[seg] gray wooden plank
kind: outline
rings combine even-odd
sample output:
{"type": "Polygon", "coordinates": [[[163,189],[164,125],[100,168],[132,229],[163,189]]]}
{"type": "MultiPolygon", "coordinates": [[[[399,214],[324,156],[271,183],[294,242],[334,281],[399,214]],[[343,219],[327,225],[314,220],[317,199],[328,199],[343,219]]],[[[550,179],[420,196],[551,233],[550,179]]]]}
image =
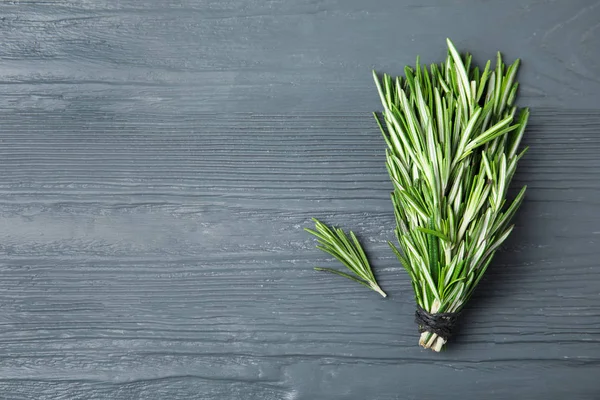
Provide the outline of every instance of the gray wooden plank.
{"type": "Polygon", "coordinates": [[[3,45],[0,51],[3,95],[0,99],[0,109],[26,108],[70,112],[93,110],[127,115],[132,112],[145,111],[157,113],[243,111],[265,112],[370,111],[378,106],[370,73],[372,68],[389,72],[400,71],[420,53],[424,62],[438,62],[445,54],[445,37],[453,38],[459,48],[473,52],[479,63],[495,56],[499,49],[509,58],[523,57],[521,97],[529,105],[575,109],[597,105],[600,88],[598,49],[600,7],[596,1],[580,0],[554,2],[530,0],[512,4],[475,0],[445,2],[440,0],[370,1],[353,0],[253,1],[249,0],[160,2],[151,0],[105,1],[58,1],[5,2],[0,7],[3,45]]]}
{"type": "Polygon", "coordinates": [[[481,1],[218,1],[59,1],[5,2],[0,5],[0,115],[0,397],[10,399],[339,399],[504,398],[588,399],[600,396],[597,374],[600,361],[600,275],[598,271],[600,130],[598,62],[600,3],[591,1],[551,2],[530,0],[513,5],[481,1]],[[440,61],[446,35],[483,61],[501,50],[510,58],[523,57],[521,104],[531,106],[533,115],[525,142],[532,147],[513,182],[530,187],[514,233],[462,317],[459,334],[444,354],[419,349],[413,320],[414,305],[409,281],[385,244],[392,236],[393,218],[383,157],[384,144],[369,113],[380,108],[370,75],[371,68],[397,73],[419,53],[424,61],[440,61]],[[385,300],[349,282],[311,271],[314,265],[337,265],[314,249],[314,241],[302,231],[313,215],[354,230],[365,240],[381,282],[392,297],[385,300]]]}

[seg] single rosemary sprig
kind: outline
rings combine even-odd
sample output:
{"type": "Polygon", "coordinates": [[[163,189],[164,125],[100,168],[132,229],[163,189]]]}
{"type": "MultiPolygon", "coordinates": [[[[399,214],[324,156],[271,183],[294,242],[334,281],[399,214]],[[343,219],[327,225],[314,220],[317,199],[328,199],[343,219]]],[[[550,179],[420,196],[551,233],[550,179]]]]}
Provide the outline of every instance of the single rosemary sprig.
{"type": "Polygon", "coordinates": [[[333,256],[349,269],[351,274],[328,268],[314,268],[318,271],[323,271],[339,275],[359,283],[379,293],[384,297],[388,295],[381,289],[376,280],[373,273],[365,253],[354,233],[350,231],[351,241],[347,236],[343,230],[339,228],[331,228],[314,218],[316,231],[305,227],[306,231],[318,238],[319,244],[317,248],[333,256]]]}
{"type": "MultiPolygon", "coordinates": [[[[394,187],[392,198],[396,221],[395,231],[400,249],[390,245],[411,278],[418,306],[431,315],[448,316],[459,312],[470,297],[489,265],[496,251],[512,231],[511,220],[523,200],[525,187],[511,203],[506,200],[508,188],[519,161],[527,149],[518,151],[530,112],[526,108],[515,117],[517,109],[514,105],[518,84],[515,79],[520,60],[506,68],[499,52],[494,70],[490,69],[490,60],[482,71],[471,65],[471,55],[460,56],[451,41],[447,39],[448,57],[444,63],[421,66],[417,57],[416,68],[405,67],[405,77],[393,78],[385,73],[381,80],[373,73],[383,107],[383,124],[376,118],[387,144],[386,157],[387,168],[394,187]]],[[[420,345],[439,351],[448,339],[432,332],[433,328],[421,326],[420,345]]]]}

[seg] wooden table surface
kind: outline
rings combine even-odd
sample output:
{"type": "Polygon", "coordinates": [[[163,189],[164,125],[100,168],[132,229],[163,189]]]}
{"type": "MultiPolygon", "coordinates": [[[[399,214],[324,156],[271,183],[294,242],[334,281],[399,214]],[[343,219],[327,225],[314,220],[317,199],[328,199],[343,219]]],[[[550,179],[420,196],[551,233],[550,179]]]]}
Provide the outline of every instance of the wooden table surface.
{"type": "Polygon", "coordinates": [[[600,393],[600,7],[599,1],[363,0],[223,0],[219,1],[99,0],[8,1],[0,3],[0,399],[215,399],[222,400],[599,399],[600,393]],[[520,105],[532,107],[532,119],[524,141],[531,147],[513,184],[530,188],[512,236],[494,262],[461,319],[458,335],[445,352],[438,354],[419,348],[413,319],[414,301],[408,277],[387,247],[394,225],[384,158],[384,143],[370,112],[381,109],[371,75],[372,68],[397,75],[420,54],[425,63],[444,59],[446,36],[481,64],[501,50],[509,61],[522,57],[520,105]],[[338,277],[314,272],[311,267],[338,265],[314,248],[314,240],[302,231],[314,216],[361,234],[388,299],[338,277]]]}

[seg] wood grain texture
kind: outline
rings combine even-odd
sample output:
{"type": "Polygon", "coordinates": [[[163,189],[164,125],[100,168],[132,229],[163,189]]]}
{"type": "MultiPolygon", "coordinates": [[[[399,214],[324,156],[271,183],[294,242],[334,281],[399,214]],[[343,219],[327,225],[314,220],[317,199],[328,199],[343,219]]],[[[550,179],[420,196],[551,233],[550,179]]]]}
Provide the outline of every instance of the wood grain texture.
{"type": "Polygon", "coordinates": [[[600,397],[600,268],[600,157],[599,2],[522,2],[514,7],[483,1],[284,1],[157,2],[147,1],[8,2],[0,4],[0,115],[0,399],[226,399],[263,400],[460,398],[465,399],[592,399],[600,397]],[[392,237],[393,217],[383,156],[384,144],[369,113],[379,107],[369,71],[373,67],[393,73],[420,53],[427,62],[442,59],[446,35],[481,59],[492,57],[496,49],[524,60],[521,104],[533,107],[531,123],[525,141],[531,148],[514,181],[515,188],[527,183],[530,188],[512,236],[496,259],[463,317],[458,335],[444,354],[420,350],[413,321],[414,303],[408,279],[385,244],[392,237]],[[302,230],[313,215],[357,232],[365,242],[383,287],[392,297],[385,300],[349,281],[312,271],[313,265],[335,266],[302,230]]]}

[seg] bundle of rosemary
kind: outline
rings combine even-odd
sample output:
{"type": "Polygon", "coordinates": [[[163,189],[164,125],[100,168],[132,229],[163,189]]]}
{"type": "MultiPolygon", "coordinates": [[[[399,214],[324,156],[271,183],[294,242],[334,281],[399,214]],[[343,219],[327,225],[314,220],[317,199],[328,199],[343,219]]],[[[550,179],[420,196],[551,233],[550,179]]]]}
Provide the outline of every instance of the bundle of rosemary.
{"type": "Polygon", "coordinates": [[[424,347],[439,351],[447,341],[457,316],[469,298],[488,267],[496,251],[512,231],[511,220],[522,201],[525,193],[525,186],[511,203],[507,202],[507,190],[520,159],[527,149],[518,150],[530,114],[526,108],[515,117],[517,109],[514,105],[518,84],[515,80],[519,59],[506,69],[499,52],[494,71],[489,60],[483,71],[471,66],[471,54],[461,58],[451,41],[447,39],[448,57],[441,65],[433,64],[428,68],[417,63],[415,68],[405,67],[405,78],[384,76],[381,80],[373,73],[383,107],[384,128],[376,117],[388,147],[386,153],[387,168],[394,187],[392,198],[396,222],[395,231],[401,252],[390,242],[391,247],[411,278],[417,304],[416,320],[422,332],[419,343],[424,347]]]}
{"type": "MultiPolygon", "coordinates": [[[[516,116],[517,109],[514,105],[518,84],[515,80],[519,59],[507,68],[498,52],[495,69],[491,69],[489,60],[482,71],[471,65],[472,55],[460,56],[451,41],[447,39],[448,57],[444,63],[421,66],[418,57],[415,68],[405,67],[405,77],[374,76],[383,107],[383,123],[375,116],[387,144],[386,164],[394,188],[392,195],[396,224],[395,231],[400,249],[388,242],[411,279],[417,303],[416,320],[421,334],[419,344],[439,352],[450,337],[457,316],[468,300],[488,267],[496,251],[512,231],[511,220],[523,200],[526,188],[522,189],[512,201],[507,202],[507,191],[519,160],[527,149],[518,150],[527,123],[529,112],[526,108],[516,116]]],[[[317,231],[308,231],[320,238],[321,249],[333,255],[345,264],[355,276],[332,270],[327,270],[360,282],[381,293],[364,253],[354,235],[352,243],[342,237],[344,231],[331,231],[317,220],[317,231]]]]}

